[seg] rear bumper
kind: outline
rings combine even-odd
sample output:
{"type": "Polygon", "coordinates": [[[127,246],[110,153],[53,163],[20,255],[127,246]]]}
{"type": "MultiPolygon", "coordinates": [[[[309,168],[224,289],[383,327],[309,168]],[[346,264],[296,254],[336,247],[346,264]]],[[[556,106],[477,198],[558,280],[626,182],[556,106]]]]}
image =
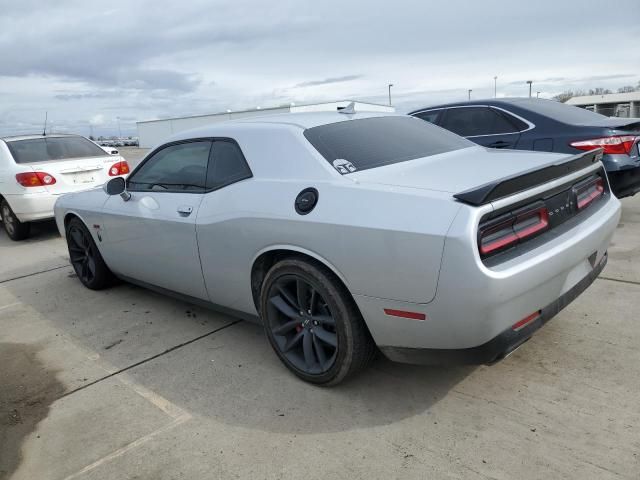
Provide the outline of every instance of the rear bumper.
{"type": "Polygon", "coordinates": [[[29,222],[54,218],[54,204],[59,196],[45,192],[41,193],[31,193],[15,195],[6,195],[5,198],[9,204],[14,213],[21,222],[29,222]]]}
{"type": "Polygon", "coordinates": [[[393,361],[404,363],[435,365],[455,365],[488,364],[495,363],[508,355],[528,340],[539,329],[568,305],[590,286],[603,270],[607,262],[608,257],[606,252],[597,265],[573,287],[551,303],[541,309],[541,314],[537,319],[520,330],[516,331],[509,328],[487,342],[476,347],[461,349],[425,349],[382,346],[380,348],[384,355],[393,361]]]}
{"type": "Polygon", "coordinates": [[[607,172],[610,185],[613,193],[619,198],[631,196],[640,191],[640,165],[634,167],[613,171],[607,172]]]}
{"type": "Polygon", "coordinates": [[[584,216],[565,222],[556,235],[528,251],[494,266],[484,265],[478,254],[476,226],[482,213],[472,209],[463,209],[452,224],[445,244],[435,298],[431,302],[422,304],[358,295],[354,298],[377,345],[386,352],[393,352],[397,348],[415,350],[466,350],[480,348],[508,331],[518,321],[539,310],[549,310],[556,301],[571,292],[582,292],[576,286],[602,262],[620,217],[620,201],[608,194],[607,200],[584,216]],[[416,312],[423,315],[424,321],[388,315],[385,310],[416,312]]]}

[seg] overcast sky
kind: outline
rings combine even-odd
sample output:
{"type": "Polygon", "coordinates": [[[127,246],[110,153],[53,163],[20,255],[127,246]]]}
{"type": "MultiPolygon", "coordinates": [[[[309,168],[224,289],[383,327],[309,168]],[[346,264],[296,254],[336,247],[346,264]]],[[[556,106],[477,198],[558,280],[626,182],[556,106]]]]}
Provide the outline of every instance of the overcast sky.
{"type": "Polygon", "coordinates": [[[533,91],[547,98],[567,89],[610,88],[639,84],[640,73],[640,1],[540,0],[534,2],[506,1],[350,0],[233,1],[185,0],[178,2],[108,0],[96,2],[84,0],[0,0],[0,134],[41,131],[45,110],[56,131],[68,131],[88,135],[92,124],[95,136],[117,134],[119,117],[123,134],[134,134],[137,120],[273,106],[291,102],[304,103],[347,98],[387,103],[387,84],[393,82],[392,99],[400,111],[437,102],[465,99],[469,88],[475,98],[493,96],[493,77],[497,75],[498,96],[528,95],[526,80],[534,80],[533,91]]]}

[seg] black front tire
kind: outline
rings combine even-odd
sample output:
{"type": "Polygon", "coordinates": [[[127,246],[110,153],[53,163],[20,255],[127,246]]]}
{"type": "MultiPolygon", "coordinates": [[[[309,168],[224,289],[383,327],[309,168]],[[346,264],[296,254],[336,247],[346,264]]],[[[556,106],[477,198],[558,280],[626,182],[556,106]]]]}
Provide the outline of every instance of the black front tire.
{"type": "Polygon", "coordinates": [[[109,287],[114,283],[115,277],[105,263],[96,244],[93,239],[89,231],[81,220],[76,217],[71,219],[68,223],[65,230],[67,243],[71,262],[78,277],[83,285],[88,288],[94,290],[100,290],[109,287]]]}
{"type": "Polygon", "coordinates": [[[321,265],[302,258],[289,258],[278,262],[268,271],[262,284],[260,302],[262,319],[266,334],[274,350],[284,365],[301,379],[314,384],[325,386],[336,385],[367,367],[376,354],[376,346],[352,297],[333,272],[321,265]]]}
{"type": "Polygon", "coordinates": [[[29,236],[30,230],[30,223],[26,222],[20,222],[9,205],[7,201],[3,199],[0,203],[0,214],[2,217],[3,225],[6,232],[10,239],[14,241],[20,241],[25,239],[29,236]]]}

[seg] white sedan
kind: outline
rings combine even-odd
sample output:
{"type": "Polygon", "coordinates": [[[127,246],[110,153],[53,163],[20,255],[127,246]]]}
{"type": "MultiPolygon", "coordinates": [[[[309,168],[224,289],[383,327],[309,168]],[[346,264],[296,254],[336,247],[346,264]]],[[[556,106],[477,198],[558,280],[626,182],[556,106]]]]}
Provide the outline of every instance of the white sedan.
{"type": "Polygon", "coordinates": [[[110,178],[129,174],[129,166],[121,156],[110,155],[85,137],[74,135],[57,135],[29,135],[0,138],[0,216],[9,237],[13,240],[22,240],[28,236],[30,229],[30,222],[49,219],[54,217],[53,207],[56,200],[62,194],[90,189],[101,185],[110,178]]]}

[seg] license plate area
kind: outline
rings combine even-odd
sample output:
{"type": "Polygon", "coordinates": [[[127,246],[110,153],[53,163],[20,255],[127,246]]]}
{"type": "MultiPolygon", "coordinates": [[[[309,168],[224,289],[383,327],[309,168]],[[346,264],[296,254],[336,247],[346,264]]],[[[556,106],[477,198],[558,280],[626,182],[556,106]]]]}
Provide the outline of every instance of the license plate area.
{"type": "Polygon", "coordinates": [[[71,175],[71,180],[73,184],[81,184],[79,185],[86,184],[95,183],[95,172],[78,172],[80,173],[75,173],[71,175]]]}

